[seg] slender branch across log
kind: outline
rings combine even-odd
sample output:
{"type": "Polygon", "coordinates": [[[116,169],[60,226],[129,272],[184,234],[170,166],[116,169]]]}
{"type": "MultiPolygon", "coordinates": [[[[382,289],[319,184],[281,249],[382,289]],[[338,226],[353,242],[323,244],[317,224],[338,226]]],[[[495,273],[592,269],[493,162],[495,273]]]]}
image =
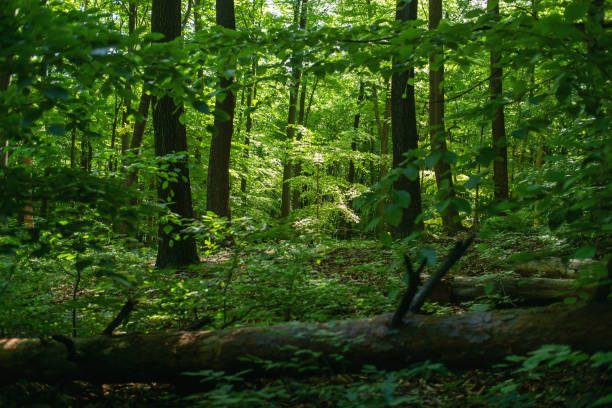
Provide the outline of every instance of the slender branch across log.
{"type": "Polygon", "coordinates": [[[102,333],[104,335],[110,336],[117,327],[122,323],[127,321],[131,312],[134,308],[138,302],[128,299],[116,317],[109,324],[102,333]]]}

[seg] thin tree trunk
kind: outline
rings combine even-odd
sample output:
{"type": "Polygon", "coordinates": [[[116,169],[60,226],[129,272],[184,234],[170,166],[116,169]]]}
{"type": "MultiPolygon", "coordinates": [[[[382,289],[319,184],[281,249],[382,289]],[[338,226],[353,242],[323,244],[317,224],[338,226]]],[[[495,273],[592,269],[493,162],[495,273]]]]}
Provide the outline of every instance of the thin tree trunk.
{"type": "Polygon", "coordinates": [[[85,134],[81,134],[81,142],[80,161],[80,165],[82,170],[87,171],[89,166],[88,165],[88,155],[89,157],[87,146],[87,140],[85,134]]]}
{"type": "MultiPolygon", "coordinates": [[[[286,139],[289,144],[294,140],[296,123],[298,96],[301,78],[302,60],[301,56],[297,55],[293,55],[291,59],[292,74],[290,88],[288,115],[286,134],[286,139]]],[[[286,156],[284,160],[281,196],[281,219],[289,216],[291,208],[291,188],[289,180],[292,176],[292,166],[289,152],[286,152],[286,156]]],[[[294,8],[294,23],[301,29],[305,28],[306,22],[307,4],[308,0],[296,0],[296,5],[294,8]]]]}
{"type": "MultiPolygon", "coordinates": [[[[200,12],[200,0],[194,0],[193,10],[194,32],[197,33],[202,30],[202,24],[200,12]]],[[[195,160],[198,165],[202,163],[201,150],[202,137],[200,132],[196,132],[195,139],[196,139],[196,143],[194,147],[194,156],[195,160]]],[[[204,88],[203,79],[203,69],[199,67],[197,74],[198,88],[202,89],[204,88]]]]}
{"type": "MultiPolygon", "coordinates": [[[[139,115],[142,118],[137,118],[134,127],[132,138],[130,145],[130,150],[136,151],[136,154],[140,157],[143,138],[149,111],[152,96],[143,89],[139,104],[139,115]]],[[[129,187],[137,180],[138,174],[138,168],[134,168],[127,176],[124,184],[129,187]]]]}
{"type": "Polygon", "coordinates": [[[321,323],[288,323],[265,327],[252,327],[196,332],[170,332],[77,338],[55,336],[51,339],[25,338],[0,339],[0,382],[13,382],[17,380],[33,380],[52,383],[75,379],[106,383],[119,382],[186,382],[185,372],[212,370],[230,373],[254,368],[254,375],[299,375],[298,366],[284,364],[281,370],[266,370],[264,366],[253,362],[254,358],[276,362],[287,362],[296,357],[295,350],[309,350],[321,354],[322,364],[329,364],[335,354],[343,356],[333,367],[343,371],[357,371],[367,364],[386,369],[404,368],[415,362],[429,360],[460,368],[488,367],[505,359],[509,355],[525,354],[545,344],[564,344],[590,353],[612,348],[612,307],[604,302],[578,306],[566,305],[470,313],[450,316],[407,314],[398,328],[390,328],[391,312],[370,318],[321,323]]]}
{"type": "Polygon", "coordinates": [[[70,160],[70,167],[72,168],[76,167],[76,158],[75,160],[76,152],[76,126],[72,128],[71,135],[71,139],[70,160]]]}
{"type": "MultiPolygon", "coordinates": [[[[252,66],[252,82],[249,86],[248,91],[246,105],[247,103],[246,112],[245,139],[244,142],[245,146],[244,153],[244,160],[247,162],[250,154],[250,142],[253,123],[253,114],[254,110],[253,105],[253,100],[256,100],[257,96],[256,78],[258,63],[258,59],[254,58],[252,66]]],[[[247,187],[247,177],[246,175],[241,178],[241,192],[246,195],[247,187]]],[[[248,170],[248,165],[242,170],[246,174],[248,170]]]]}
{"type": "MultiPolygon", "coordinates": [[[[306,80],[302,80],[299,101],[299,112],[297,121],[298,125],[303,126],[305,117],[305,106],[307,86],[306,80]]],[[[292,208],[295,210],[301,208],[301,194],[302,186],[296,185],[292,193],[292,208]]],[[[301,159],[296,159],[293,170],[293,174],[294,178],[301,177],[301,159]]],[[[302,130],[299,128],[296,137],[298,141],[302,139],[302,130]]]]}
{"type": "MultiPolygon", "coordinates": [[[[214,123],[215,129],[211,142],[208,168],[206,209],[213,212],[221,217],[231,218],[230,199],[230,179],[229,174],[231,143],[233,132],[233,125],[236,101],[234,91],[231,89],[235,80],[235,76],[227,77],[222,72],[219,78],[219,87],[224,96],[216,98],[215,107],[216,112],[223,112],[228,116],[224,118],[215,113],[214,123]]],[[[234,0],[217,0],[216,7],[216,24],[229,29],[235,30],[234,0]]]]}
{"type": "MultiPolygon", "coordinates": [[[[504,108],[502,98],[502,68],[500,64],[501,58],[499,51],[492,49],[490,52],[490,69],[491,75],[490,84],[491,100],[495,107],[495,115],[492,121],[492,142],[496,155],[493,165],[494,195],[495,199],[506,199],[509,197],[508,182],[508,169],[507,142],[505,129],[504,108]]],[[[499,17],[499,0],[487,0],[487,10],[497,18],[499,17]]]]}
{"type": "MultiPolygon", "coordinates": [[[[455,196],[451,171],[451,167],[446,156],[447,151],[444,118],[445,109],[444,98],[444,63],[438,60],[443,58],[443,50],[441,46],[438,54],[429,58],[430,67],[429,72],[429,129],[432,153],[441,153],[440,157],[434,166],[436,183],[441,201],[450,200],[455,196]],[[434,69],[435,63],[442,63],[438,69],[434,69]]],[[[443,227],[452,234],[461,229],[461,223],[458,216],[458,211],[451,202],[442,212],[443,227]]],[[[429,30],[436,30],[442,18],[442,0],[429,0],[429,30]]]]}
{"type": "MultiPolygon", "coordinates": [[[[153,118],[155,149],[156,156],[161,157],[178,152],[187,152],[187,140],[185,127],[180,121],[180,117],[183,112],[183,103],[176,105],[172,97],[165,95],[153,102],[153,118]]],[[[177,266],[191,264],[199,261],[193,236],[180,233],[182,227],[173,223],[166,223],[160,222],[158,234],[159,240],[156,267],[177,266]],[[177,233],[180,239],[175,239],[177,233]]],[[[177,177],[176,181],[169,181],[166,187],[162,179],[157,181],[158,198],[160,202],[168,203],[169,210],[183,219],[193,219],[193,212],[187,156],[174,164],[179,173],[171,172],[177,177]]],[[[181,0],[153,0],[152,17],[152,32],[162,33],[165,37],[160,41],[171,41],[181,36],[181,0]]]]}
{"type": "Polygon", "coordinates": [[[118,114],[120,105],[118,102],[118,97],[115,93],[114,111],[112,128],[111,135],[111,146],[110,144],[112,154],[109,160],[108,166],[108,170],[112,172],[114,169],[113,161],[115,160],[115,150],[116,134],[118,118],[118,114]]]}
{"type": "MultiPolygon", "coordinates": [[[[9,141],[4,139],[4,135],[0,134],[0,168],[4,167],[8,167],[9,152],[8,151],[9,141]]],[[[7,72],[0,71],[0,92],[6,91],[10,85],[11,81],[11,73],[7,72]]]]}
{"type": "MultiPolygon", "coordinates": [[[[418,134],[417,129],[414,85],[409,83],[414,77],[414,66],[398,72],[397,66],[406,61],[400,61],[395,57],[393,63],[395,69],[392,75],[391,93],[392,103],[392,115],[393,168],[401,167],[406,158],[403,154],[418,148],[418,134]]],[[[408,208],[402,208],[402,218],[399,224],[393,231],[395,235],[401,237],[408,236],[415,228],[422,229],[422,222],[416,223],[417,218],[421,212],[421,195],[419,178],[410,179],[402,175],[394,182],[394,189],[398,191],[407,191],[410,195],[410,203],[408,208]]],[[[404,22],[417,19],[417,6],[418,0],[413,0],[409,3],[404,0],[397,0],[396,20],[404,22]]]]}

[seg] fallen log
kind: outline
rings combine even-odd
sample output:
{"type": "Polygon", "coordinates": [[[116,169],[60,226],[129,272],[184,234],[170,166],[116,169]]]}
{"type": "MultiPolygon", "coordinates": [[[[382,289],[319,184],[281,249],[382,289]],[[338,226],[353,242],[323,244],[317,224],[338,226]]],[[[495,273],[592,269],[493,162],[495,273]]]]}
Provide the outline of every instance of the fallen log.
{"type": "Polygon", "coordinates": [[[580,274],[582,272],[588,269],[589,265],[593,265],[594,261],[590,259],[571,259],[566,263],[563,262],[561,258],[545,258],[541,259],[535,259],[528,261],[515,263],[512,267],[515,273],[525,277],[534,276],[545,278],[577,278],[580,274]]]}
{"type": "Polygon", "coordinates": [[[612,304],[603,302],[583,305],[559,305],[537,308],[482,312],[450,316],[417,315],[408,313],[399,329],[390,329],[391,312],[373,318],[323,323],[288,323],[265,327],[250,327],[198,332],[168,332],[149,334],[133,334],[113,337],[101,336],[86,338],[27,339],[13,338],[0,340],[0,382],[9,382],[20,379],[54,382],[77,379],[99,382],[120,382],[143,381],[181,382],[182,373],[209,369],[229,372],[252,367],[258,374],[271,375],[259,365],[243,360],[250,356],[275,362],[287,361],[295,355],[295,349],[307,349],[320,353],[325,362],[334,361],[333,354],[343,356],[335,368],[345,370],[360,369],[365,363],[387,368],[402,367],[414,362],[428,360],[443,362],[449,366],[468,367],[486,366],[501,361],[508,354],[523,354],[545,344],[567,344],[587,352],[612,349],[612,304]]]}
{"type": "Polygon", "coordinates": [[[574,279],[524,278],[517,278],[495,275],[486,275],[488,276],[476,277],[456,276],[445,278],[438,284],[428,300],[443,304],[452,303],[456,304],[467,301],[475,300],[482,297],[497,295],[507,296],[517,305],[541,306],[561,301],[568,297],[576,297],[580,294],[590,296],[594,294],[595,287],[578,287],[574,279]]]}

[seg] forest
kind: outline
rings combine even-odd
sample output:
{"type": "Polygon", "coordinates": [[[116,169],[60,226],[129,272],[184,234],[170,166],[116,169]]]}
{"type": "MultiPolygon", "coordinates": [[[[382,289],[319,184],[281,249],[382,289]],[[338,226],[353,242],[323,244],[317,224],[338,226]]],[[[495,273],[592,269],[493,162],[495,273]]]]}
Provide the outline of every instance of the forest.
{"type": "Polygon", "coordinates": [[[612,407],[612,0],[2,0],[0,36],[0,407],[561,407],[612,407]]]}

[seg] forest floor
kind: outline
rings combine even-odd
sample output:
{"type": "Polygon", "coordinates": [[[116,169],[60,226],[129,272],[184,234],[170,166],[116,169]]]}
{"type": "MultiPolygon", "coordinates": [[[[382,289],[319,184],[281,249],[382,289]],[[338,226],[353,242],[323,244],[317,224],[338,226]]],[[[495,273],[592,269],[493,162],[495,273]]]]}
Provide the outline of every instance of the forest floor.
{"type": "MultiPolygon", "coordinates": [[[[0,407],[170,407],[193,406],[224,407],[385,407],[590,407],[599,398],[611,392],[612,372],[583,363],[587,357],[559,347],[551,352],[537,354],[483,370],[449,370],[438,364],[427,362],[398,371],[385,371],[383,367],[365,367],[361,373],[334,373],[320,366],[303,378],[255,379],[210,372],[201,373],[204,386],[199,392],[165,384],[113,384],[97,385],[76,381],[54,386],[29,382],[0,387],[0,407]]],[[[212,328],[269,324],[287,320],[317,321],[363,317],[393,310],[402,289],[403,261],[397,253],[371,241],[357,241],[302,245],[288,243],[264,244],[247,248],[238,258],[222,251],[207,257],[198,267],[176,272],[170,281],[181,281],[179,294],[194,293],[194,287],[205,285],[208,298],[204,306],[199,302],[173,304],[170,292],[177,291],[175,286],[148,291],[148,302],[131,317],[139,331],[179,328],[195,316],[209,315],[215,319],[212,328]],[[146,316],[156,309],[155,317],[146,316]]],[[[507,233],[477,240],[451,273],[472,276],[510,271],[512,255],[526,251],[546,253],[555,244],[559,253],[570,246],[546,236],[526,236],[520,233],[507,233]]],[[[425,313],[444,314],[464,313],[483,304],[496,308],[497,299],[491,297],[457,305],[427,304],[425,313]]],[[[438,252],[438,259],[448,252],[454,240],[429,235],[425,245],[438,252]]]]}

